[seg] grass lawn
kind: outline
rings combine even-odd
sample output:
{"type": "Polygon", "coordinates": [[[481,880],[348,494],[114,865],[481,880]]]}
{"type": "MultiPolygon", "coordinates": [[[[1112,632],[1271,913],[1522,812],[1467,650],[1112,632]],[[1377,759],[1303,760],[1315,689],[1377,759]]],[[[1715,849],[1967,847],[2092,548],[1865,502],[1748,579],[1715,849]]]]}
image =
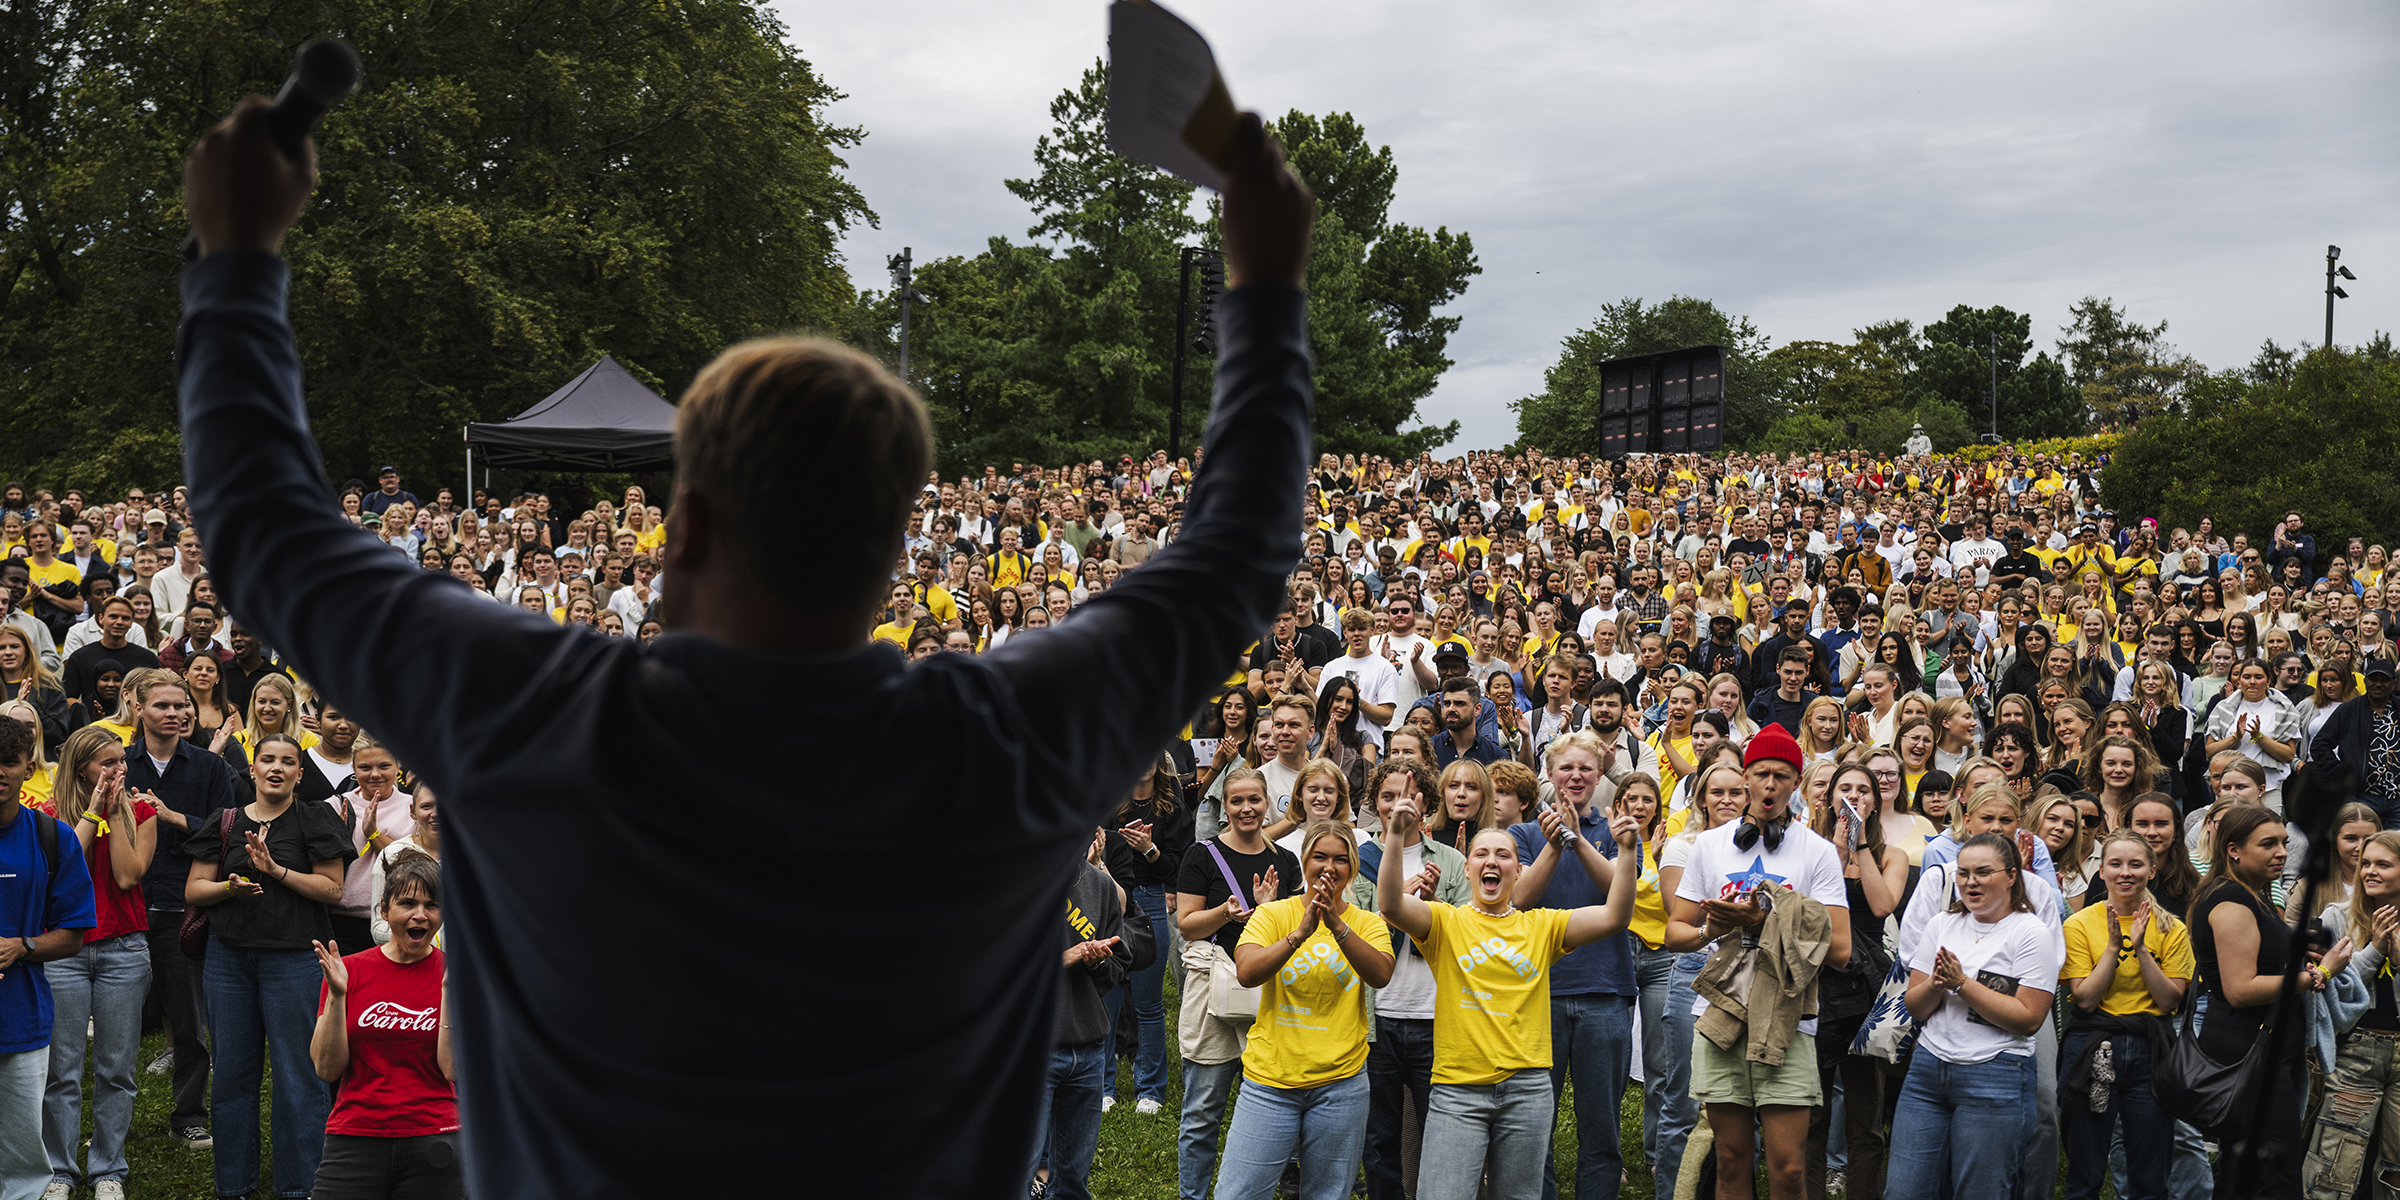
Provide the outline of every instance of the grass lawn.
{"type": "MultiPolygon", "coordinates": [[[[1092,1191],[1101,1200],[1175,1200],[1177,1193],[1176,1139],[1178,1110],[1182,1089],[1180,1059],[1170,1053],[1167,1104],[1162,1112],[1147,1117],[1134,1112],[1131,1067],[1122,1068],[1118,1080],[1119,1104],[1104,1116],[1099,1148],[1093,1168],[1092,1191]]],[[[128,1147],[130,1200],[207,1200],[215,1195],[212,1155],[187,1151],[166,1129],[170,1105],[170,1076],[140,1073],[140,1091],[128,1147]]],[[[1620,1129],[1621,1147],[1632,1177],[1619,1193],[1623,1200],[1654,1200],[1640,1154],[1641,1091],[1638,1085],[1629,1085],[1620,1129]]],[[[1555,1135],[1554,1152],[1563,1197],[1574,1196],[1573,1169],[1578,1142],[1572,1123],[1571,1091],[1555,1135]]],[[[268,1120],[262,1095],[260,1196],[271,1194],[271,1154],[264,1144],[268,1120]]],[[[163,1034],[146,1037],[140,1061],[146,1066],[167,1048],[163,1034]]],[[[1167,982],[1166,1009],[1170,1041],[1179,1006],[1172,979],[1167,982]]],[[[84,1129],[89,1132],[88,1079],[84,1129]]],[[[79,1200],[91,1195],[87,1187],[74,1193],[79,1200]]]]}

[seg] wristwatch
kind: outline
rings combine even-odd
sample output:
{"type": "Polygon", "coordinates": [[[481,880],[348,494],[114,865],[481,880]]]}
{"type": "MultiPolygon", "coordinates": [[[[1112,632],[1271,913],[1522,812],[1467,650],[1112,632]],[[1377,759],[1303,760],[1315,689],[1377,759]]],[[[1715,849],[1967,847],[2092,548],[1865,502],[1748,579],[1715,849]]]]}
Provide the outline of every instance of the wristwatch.
{"type": "Polygon", "coordinates": [[[34,939],[29,937],[22,937],[19,939],[23,944],[28,957],[38,954],[38,948],[34,939]]]}

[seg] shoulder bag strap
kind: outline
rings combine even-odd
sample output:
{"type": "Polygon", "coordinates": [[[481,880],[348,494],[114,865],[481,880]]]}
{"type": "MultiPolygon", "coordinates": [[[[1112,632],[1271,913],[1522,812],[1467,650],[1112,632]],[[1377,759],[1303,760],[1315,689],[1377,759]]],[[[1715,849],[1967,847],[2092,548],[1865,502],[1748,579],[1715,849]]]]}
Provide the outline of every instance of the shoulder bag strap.
{"type": "Polygon", "coordinates": [[[1245,896],[1239,883],[1222,853],[1216,839],[1211,839],[1205,844],[1209,853],[1229,886],[1230,892],[1238,910],[1248,912],[1252,907],[1249,898],[1245,896]]]}

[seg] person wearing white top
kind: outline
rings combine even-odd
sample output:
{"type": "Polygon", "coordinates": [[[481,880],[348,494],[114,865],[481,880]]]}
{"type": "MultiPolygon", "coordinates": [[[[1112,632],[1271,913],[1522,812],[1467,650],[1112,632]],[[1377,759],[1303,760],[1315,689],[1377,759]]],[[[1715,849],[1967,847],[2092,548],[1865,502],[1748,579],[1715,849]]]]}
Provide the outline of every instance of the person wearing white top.
{"type": "Polygon", "coordinates": [[[1885,1194],[1889,1200],[2013,1200],[2037,1108],[2036,1032],[2046,1025],[2063,957],[2063,939],[2042,918],[2014,843],[1999,834],[1980,834],[1968,840],[1952,869],[1956,897],[1928,921],[1908,953],[1907,1009],[1924,1024],[1894,1117],[1885,1194]]]}
{"type": "MultiPolygon", "coordinates": [[[[1845,967],[1851,956],[1849,910],[1842,866],[1832,845],[1794,817],[1792,804],[1803,765],[1801,749],[1779,726],[1770,726],[1753,737],[1743,759],[1748,804],[1741,819],[1707,830],[1693,841],[1689,862],[1671,897],[1663,945],[1679,953],[1694,952],[1767,920],[1752,894],[1777,882],[1824,906],[1829,922],[1826,969],[1845,967]]],[[[1801,1020],[1779,1067],[1749,1062],[1744,1047],[1725,1052],[1705,1037],[1693,1041],[1692,1095],[1703,1104],[1715,1138],[1715,1160],[1720,1180],[1751,1179],[1754,1147],[1763,1142],[1773,1200],[1799,1200],[1805,1194],[1805,1158],[1810,1109],[1823,1102],[1815,1042],[1816,1020],[1801,1020]]],[[[1695,998],[1695,1017],[1709,1001],[1695,998]]]]}

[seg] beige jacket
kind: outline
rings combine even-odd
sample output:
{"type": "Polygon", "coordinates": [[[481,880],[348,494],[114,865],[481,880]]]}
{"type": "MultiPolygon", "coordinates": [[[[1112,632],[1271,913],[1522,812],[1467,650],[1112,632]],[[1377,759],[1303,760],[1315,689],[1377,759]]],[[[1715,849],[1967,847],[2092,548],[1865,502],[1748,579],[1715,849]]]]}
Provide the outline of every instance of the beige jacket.
{"type": "Polygon", "coordinates": [[[1830,919],[1823,905],[1780,884],[1768,884],[1765,890],[1773,907],[1760,928],[1756,949],[1746,949],[1738,933],[1725,936],[1693,984],[1696,991],[1711,1003],[1694,1028],[1722,1051],[1731,1051],[1746,1040],[1746,1060],[1771,1066],[1780,1066],[1800,1020],[1816,1015],[1817,976],[1830,949],[1830,919]]]}

